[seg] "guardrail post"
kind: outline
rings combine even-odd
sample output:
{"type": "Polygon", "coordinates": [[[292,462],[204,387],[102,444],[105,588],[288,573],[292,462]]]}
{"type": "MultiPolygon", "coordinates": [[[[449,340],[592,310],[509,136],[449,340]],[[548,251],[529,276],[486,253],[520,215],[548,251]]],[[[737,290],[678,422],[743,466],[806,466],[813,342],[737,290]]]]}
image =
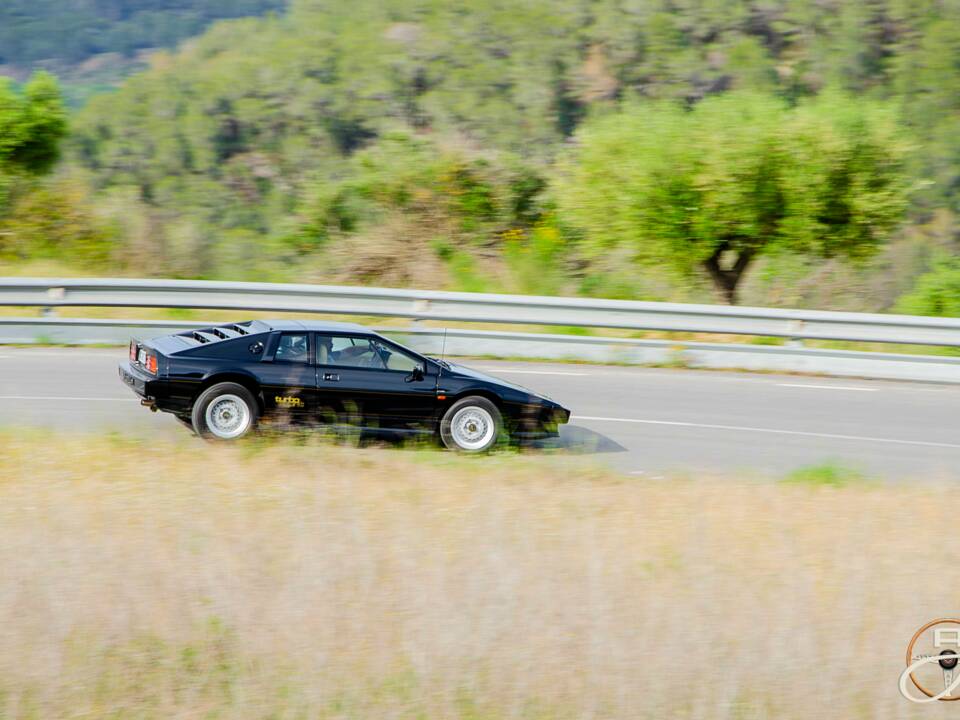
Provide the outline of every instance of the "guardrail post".
{"type": "Polygon", "coordinates": [[[411,329],[418,330],[423,329],[423,318],[418,316],[422,313],[426,311],[429,306],[429,301],[420,299],[416,299],[413,303],[412,309],[413,315],[411,319],[411,329]]]}
{"type": "Polygon", "coordinates": [[[791,322],[789,327],[791,332],[796,333],[797,336],[790,337],[785,345],[790,348],[804,348],[804,343],[803,338],[799,336],[803,334],[805,323],[803,320],[797,320],[791,322]]]}
{"type": "Polygon", "coordinates": [[[429,300],[422,299],[418,299],[413,301],[413,311],[414,315],[412,319],[414,323],[421,322],[423,318],[418,316],[428,311],[430,305],[429,300]]]}
{"type": "MultiPolygon", "coordinates": [[[[58,301],[62,301],[65,296],[66,292],[65,288],[61,287],[50,287],[47,292],[48,297],[52,300],[58,301]]],[[[57,317],[57,307],[54,305],[47,305],[42,308],[41,314],[44,318],[48,317],[52,318],[57,317]]]]}

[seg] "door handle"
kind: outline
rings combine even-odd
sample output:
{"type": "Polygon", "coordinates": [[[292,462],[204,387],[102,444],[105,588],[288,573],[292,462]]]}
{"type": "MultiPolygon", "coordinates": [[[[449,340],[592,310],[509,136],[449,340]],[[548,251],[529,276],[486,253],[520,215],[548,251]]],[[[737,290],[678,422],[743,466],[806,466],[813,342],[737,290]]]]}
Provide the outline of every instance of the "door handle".
{"type": "Polygon", "coordinates": [[[339,381],[340,377],[339,374],[333,373],[323,373],[323,380],[328,381],[339,381]]]}

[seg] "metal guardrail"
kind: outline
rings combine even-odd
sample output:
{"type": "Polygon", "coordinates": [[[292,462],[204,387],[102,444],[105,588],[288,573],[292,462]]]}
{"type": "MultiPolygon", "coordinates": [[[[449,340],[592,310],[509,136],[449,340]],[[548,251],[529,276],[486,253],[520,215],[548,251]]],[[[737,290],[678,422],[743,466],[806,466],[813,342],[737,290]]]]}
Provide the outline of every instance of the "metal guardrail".
{"type": "Polygon", "coordinates": [[[459,328],[443,329],[414,322],[414,327],[380,329],[423,353],[437,355],[444,347],[448,355],[538,359],[807,373],[840,376],[960,383],[960,357],[931,356],[805,348],[798,341],[778,346],[728,342],[731,335],[949,346],[960,346],[960,320],[922,317],[660,303],[306,285],[114,279],[40,279],[0,278],[0,306],[43,308],[43,316],[23,317],[0,316],[0,343],[125,344],[131,335],[149,337],[212,324],[185,320],[89,319],[56,317],[57,307],[173,308],[230,310],[240,315],[248,311],[396,317],[461,322],[671,331],[723,335],[722,342],[695,342],[459,328]]]}
{"type": "MultiPolygon", "coordinates": [[[[588,362],[593,363],[766,371],[960,384],[960,357],[930,356],[729,343],[703,343],[571,335],[425,327],[379,328],[381,332],[425,354],[436,356],[445,351],[448,357],[485,357],[588,362]]],[[[210,322],[182,321],[85,319],[46,317],[17,318],[0,316],[0,343],[34,344],[41,343],[125,345],[131,336],[150,337],[214,324],[210,322]]],[[[3,357],[0,353],[0,374],[3,366],[3,357]]]]}
{"type": "Polygon", "coordinates": [[[610,328],[805,339],[960,347],[960,319],[892,315],[571,298],[310,285],[168,280],[0,278],[0,306],[41,307],[53,312],[58,307],[107,307],[204,309],[392,317],[457,322],[610,328]]]}

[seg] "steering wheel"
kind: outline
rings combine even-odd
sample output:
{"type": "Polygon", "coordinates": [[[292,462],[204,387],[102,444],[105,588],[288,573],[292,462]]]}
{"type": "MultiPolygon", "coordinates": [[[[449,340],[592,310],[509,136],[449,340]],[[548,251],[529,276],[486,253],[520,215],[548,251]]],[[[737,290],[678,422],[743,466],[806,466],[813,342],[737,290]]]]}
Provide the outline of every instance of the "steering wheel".
{"type": "Polygon", "coordinates": [[[386,366],[383,359],[377,351],[371,349],[369,357],[365,357],[362,361],[362,366],[367,368],[378,369],[384,369],[386,366]]]}

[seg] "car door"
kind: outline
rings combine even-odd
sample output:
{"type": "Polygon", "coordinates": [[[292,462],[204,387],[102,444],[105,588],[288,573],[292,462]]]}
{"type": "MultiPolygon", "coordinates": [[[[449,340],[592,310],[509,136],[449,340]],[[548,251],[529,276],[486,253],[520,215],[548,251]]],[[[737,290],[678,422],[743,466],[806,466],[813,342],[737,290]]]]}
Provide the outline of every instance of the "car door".
{"type": "Polygon", "coordinates": [[[313,362],[312,334],[305,331],[272,333],[264,357],[258,368],[258,373],[266,411],[299,420],[310,418],[316,411],[316,367],[313,362]]]}
{"type": "Polygon", "coordinates": [[[431,364],[395,345],[376,336],[318,333],[316,337],[318,404],[328,414],[338,414],[338,420],[371,427],[409,429],[430,427],[436,405],[436,373],[431,364]]]}

